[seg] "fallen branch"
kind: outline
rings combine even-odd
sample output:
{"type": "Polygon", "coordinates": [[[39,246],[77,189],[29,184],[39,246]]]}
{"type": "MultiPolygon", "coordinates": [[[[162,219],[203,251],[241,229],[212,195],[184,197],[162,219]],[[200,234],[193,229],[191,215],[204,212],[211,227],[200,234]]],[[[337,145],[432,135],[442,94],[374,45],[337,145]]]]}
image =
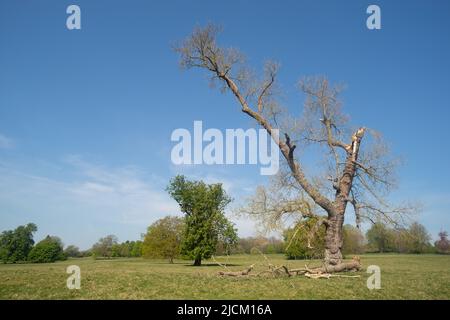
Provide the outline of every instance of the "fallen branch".
{"type": "Polygon", "coordinates": [[[360,275],[356,275],[352,276],[348,275],[339,275],[327,273],[326,274],[318,273],[317,274],[305,273],[305,276],[309,278],[315,279],[324,278],[328,279],[332,277],[349,278],[360,278],[360,275]]]}
{"type": "MultiPolygon", "coordinates": [[[[268,264],[268,269],[259,272],[255,274],[251,274],[251,276],[259,276],[265,274],[271,274],[273,277],[285,275],[289,277],[296,275],[303,275],[306,277],[314,279],[324,278],[328,279],[332,277],[353,278],[359,278],[359,275],[343,275],[333,274],[338,272],[359,271],[361,268],[360,258],[356,256],[349,262],[344,262],[337,265],[324,265],[321,267],[309,268],[306,264],[304,268],[290,269],[286,265],[277,266],[270,263],[266,257],[265,257],[268,264]]],[[[249,276],[254,267],[254,263],[250,267],[242,271],[219,271],[217,275],[224,276],[238,277],[243,276],[249,276]]],[[[227,269],[226,266],[222,265],[216,261],[218,264],[227,269]]]]}
{"type": "Polygon", "coordinates": [[[226,269],[228,269],[227,265],[222,264],[216,260],[214,256],[212,256],[212,260],[217,264],[222,267],[226,269]]]}
{"type": "Polygon", "coordinates": [[[321,274],[342,272],[355,271],[359,271],[361,268],[361,264],[360,259],[358,256],[354,256],[351,262],[345,262],[335,265],[325,265],[321,267],[312,269],[308,269],[306,265],[305,267],[306,271],[311,274],[321,274]]]}
{"type": "Polygon", "coordinates": [[[317,273],[319,274],[309,273],[304,273],[305,277],[316,279],[321,278],[325,278],[329,279],[331,276],[331,274],[325,274],[317,273]]]}
{"type": "Polygon", "coordinates": [[[241,276],[245,276],[249,275],[249,273],[253,270],[254,266],[255,265],[250,265],[246,270],[234,272],[230,271],[227,272],[221,271],[218,272],[218,275],[225,276],[237,277],[241,276]]]}

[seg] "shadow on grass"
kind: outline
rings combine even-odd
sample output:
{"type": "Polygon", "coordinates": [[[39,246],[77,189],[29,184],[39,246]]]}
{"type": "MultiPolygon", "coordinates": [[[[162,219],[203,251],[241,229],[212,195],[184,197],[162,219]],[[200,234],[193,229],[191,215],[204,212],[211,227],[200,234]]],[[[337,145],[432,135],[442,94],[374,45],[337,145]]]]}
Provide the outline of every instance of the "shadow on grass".
{"type": "MultiPolygon", "coordinates": [[[[216,263],[203,263],[199,266],[195,266],[192,264],[185,264],[186,267],[222,267],[216,263]]],[[[242,266],[242,264],[226,264],[227,267],[242,266]]]]}

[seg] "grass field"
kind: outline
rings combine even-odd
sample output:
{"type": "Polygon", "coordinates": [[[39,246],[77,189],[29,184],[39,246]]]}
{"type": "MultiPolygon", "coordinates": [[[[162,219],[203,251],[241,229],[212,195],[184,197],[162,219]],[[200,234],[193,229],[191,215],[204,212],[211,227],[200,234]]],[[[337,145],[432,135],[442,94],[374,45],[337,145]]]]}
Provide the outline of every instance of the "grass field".
{"type": "MultiPolygon", "coordinates": [[[[308,279],[302,276],[297,277],[267,278],[252,277],[244,278],[220,278],[215,274],[223,268],[210,261],[205,261],[203,267],[192,267],[188,261],[177,261],[172,265],[162,260],[127,259],[95,260],[89,258],[69,260],[51,264],[30,264],[16,265],[0,264],[0,299],[450,299],[450,256],[428,255],[415,255],[375,254],[361,256],[364,270],[358,273],[361,277],[357,278],[308,279]],[[66,266],[77,264],[81,269],[81,290],[69,290],[66,286],[66,266]],[[369,275],[365,271],[368,265],[378,265],[381,269],[381,290],[369,290],[365,284],[369,275]]],[[[254,255],[238,255],[230,257],[229,261],[231,270],[240,270],[251,264],[256,262],[256,271],[266,269],[265,262],[262,256],[254,255]]],[[[282,255],[268,255],[269,260],[275,264],[287,264],[291,267],[303,267],[307,262],[309,266],[317,265],[320,261],[286,261],[282,255]]],[[[226,258],[217,258],[223,262],[226,258]]]]}

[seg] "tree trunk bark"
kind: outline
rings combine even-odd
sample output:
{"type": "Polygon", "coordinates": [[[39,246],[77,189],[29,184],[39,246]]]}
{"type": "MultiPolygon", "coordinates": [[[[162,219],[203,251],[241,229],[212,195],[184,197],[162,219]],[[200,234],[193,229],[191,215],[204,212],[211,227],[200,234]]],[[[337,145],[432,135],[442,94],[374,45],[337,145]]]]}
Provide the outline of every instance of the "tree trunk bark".
{"type": "Polygon", "coordinates": [[[201,266],[201,257],[197,257],[196,259],[195,257],[194,266],[201,266]]]}
{"type": "Polygon", "coordinates": [[[326,225],[325,248],[324,261],[326,265],[337,265],[341,263],[343,258],[341,250],[343,244],[342,227],[343,229],[344,215],[342,214],[336,214],[328,219],[329,223],[326,225]]]}

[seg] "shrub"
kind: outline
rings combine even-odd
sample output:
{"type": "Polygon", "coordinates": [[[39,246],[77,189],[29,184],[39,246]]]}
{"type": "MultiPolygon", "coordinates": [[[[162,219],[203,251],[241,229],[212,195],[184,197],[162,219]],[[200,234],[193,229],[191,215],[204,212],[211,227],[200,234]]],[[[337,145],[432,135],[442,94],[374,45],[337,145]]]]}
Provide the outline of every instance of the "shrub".
{"type": "Polygon", "coordinates": [[[56,237],[47,236],[47,237],[35,245],[30,252],[28,256],[28,261],[35,263],[47,263],[54,262],[58,260],[65,260],[66,258],[63,251],[63,246],[60,239],[56,237]]]}
{"type": "Polygon", "coordinates": [[[26,261],[29,253],[33,246],[34,242],[33,237],[33,233],[37,231],[37,226],[32,223],[26,224],[28,225],[18,227],[14,230],[9,230],[5,231],[0,234],[0,259],[5,263],[14,263],[26,261]]]}
{"type": "Polygon", "coordinates": [[[323,224],[318,228],[316,228],[318,222],[317,218],[310,218],[299,221],[294,228],[288,229],[284,232],[284,236],[286,245],[285,253],[288,259],[318,259],[323,258],[323,256],[325,245],[325,228],[323,224]]]}
{"type": "Polygon", "coordinates": [[[98,240],[98,242],[94,244],[91,250],[92,254],[92,256],[95,260],[98,257],[104,257],[111,258],[113,255],[113,247],[118,244],[118,240],[117,236],[113,235],[109,235],[107,236],[98,240]]]}
{"type": "Polygon", "coordinates": [[[69,245],[64,251],[65,256],[68,257],[75,257],[75,258],[83,256],[82,255],[82,254],[77,246],[71,245],[69,245]]]}
{"type": "Polygon", "coordinates": [[[166,217],[159,220],[154,223],[149,227],[142,246],[142,253],[145,258],[168,258],[170,263],[173,263],[173,259],[179,256],[184,226],[184,219],[177,217],[166,216],[166,217]]]}

